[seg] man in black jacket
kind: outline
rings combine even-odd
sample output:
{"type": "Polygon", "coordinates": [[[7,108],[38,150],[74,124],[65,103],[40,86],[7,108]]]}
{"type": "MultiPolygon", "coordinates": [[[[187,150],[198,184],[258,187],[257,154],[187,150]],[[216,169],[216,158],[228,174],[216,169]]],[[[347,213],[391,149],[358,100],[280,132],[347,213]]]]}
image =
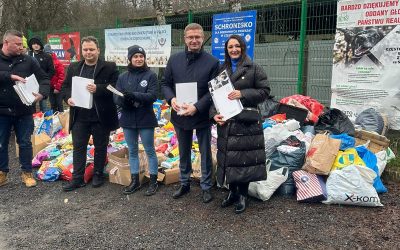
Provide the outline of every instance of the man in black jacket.
{"type": "Polygon", "coordinates": [[[196,23],[192,23],[185,27],[184,36],[186,47],[185,51],[172,55],[168,61],[162,85],[162,90],[167,101],[172,107],[171,120],[176,131],[179,144],[180,168],[180,180],[181,184],[178,190],[174,193],[173,198],[179,198],[190,191],[190,175],[192,171],[191,158],[191,154],[193,130],[195,129],[198,140],[201,157],[201,170],[202,174],[200,184],[203,191],[203,202],[207,203],[211,201],[213,197],[210,191],[212,184],[211,180],[212,166],[211,147],[210,143],[211,139],[211,124],[208,116],[210,106],[212,102],[210,94],[208,90],[208,82],[217,75],[219,66],[218,60],[209,54],[203,51],[204,32],[202,26],[196,23]],[[188,83],[191,82],[197,82],[197,102],[193,104],[178,103],[176,96],[176,86],[181,83],[188,83]]]}
{"type": "Polygon", "coordinates": [[[109,84],[115,87],[119,73],[115,63],[111,62],[107,62],[99,59],[100,51],[98,41],[94,36],[83,37],[81,43],[83,61],[73,63],[69,66],[66,77],[63,84],[63,92],[65,97],[65,101],[70,105],[70,129],[72,130],[73,150],[73,180],[68,184],[63,187],[63,191],[71,191],[86,185],[83,180],[86,164],[87,145],[91,134],[95,148],[94,161],[94,173],[92,183],[93,188],[100,187],[104,182],[103,172],[106,161],[107,147],[109,140],[110,131],[114,130],[118,128],[118,119],[116,107],[113,101],[113,94],[105,88],[109,84]],[[87,89],[93,96],[93,105],[91,109],[87,109],[75,106],[75,102],[71,96],[73,75],[88,78],[87,89]]]}
{"type": "Polygon", "coordinates": [[[0,186],[7,184],[7,174],[9,170],[9,165],[8,146],[12,128],[14,129],[19,149],[19,160],[22,170],[22,180],[27,187],[31,187],[36,186],[36,182],[32,175],[32,147],[31,138],[34,128],[34,124],[32,115],[35,110],[35,103],[48,96],[49,88],[49,79],[32,57],[23,54],[23,50],[22,33],[15,30],[7,30],[3,37],[3,46],[0,52],[0,146],[0,186]],[[39,84],[39,93],[33,93],[35,97],[35,101],[33,105],[29,106],[23,104],[13,87],[17,81],[26,82],[25,78],[34,74],[39,84]]]}
{"type": "MultiPolygon", "coordinates": [[[[38,61],[40,66],[42,69],[47,75],[49,79],[51,79],[55,73],[55,70],[52,57],[48,54],[43,51],[44,47],[44,46],[40,38],[36,37],[34,37],[29,40],[28,45],[28,46],[30,50],[28,54],[33,57],[38,61]]],[[[39,103],[40,110],[43,112],[47,110],[46,100],[41,100],[39,103]]]]}

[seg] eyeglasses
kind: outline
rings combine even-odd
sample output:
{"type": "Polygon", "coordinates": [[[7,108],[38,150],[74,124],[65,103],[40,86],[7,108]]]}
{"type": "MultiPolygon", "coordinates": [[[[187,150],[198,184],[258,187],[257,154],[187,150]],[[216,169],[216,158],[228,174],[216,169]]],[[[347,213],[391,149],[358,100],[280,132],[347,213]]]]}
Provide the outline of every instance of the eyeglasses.
{"type": "Polygon", "coordinates": [[[204,38],[201,36],[185,36],[185,39],[192,41],[193,40],[199,40],[204,38]]]}

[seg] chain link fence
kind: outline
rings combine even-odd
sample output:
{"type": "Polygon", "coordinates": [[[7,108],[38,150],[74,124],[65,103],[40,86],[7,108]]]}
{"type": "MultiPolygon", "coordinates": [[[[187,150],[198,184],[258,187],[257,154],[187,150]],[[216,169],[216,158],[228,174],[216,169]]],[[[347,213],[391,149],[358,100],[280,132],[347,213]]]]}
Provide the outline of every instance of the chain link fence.
{"type": "MultiPolygon", "coordinates": [[[[254,61],[263,66],[269,77],[272,93],[278,99],[298,92],[313,97],[327,106],[330,102],[330,90],[332,63],[332,54],[333,42],[336,26],[336,16],[337,0],[319,0],[309,1],[307,8],[306,26],[305,37],[300,37],[302,5],[301,1],[280,0],[282,1],[255,1],[250,5],[242,6],[242,10],[257,10],[256,38],[254,61]],[[303,53],[303,62],[299,61],[300,53],[303,53]],[[301,39],[304,44],[304,49],[300,49],[301,39]],[[299,70],[304,72],[299,80],[299,70]],[[300,81],[302,87],[300,92],[298,86],[300,81]]],[[[210,50],[213,15],[230,11],[224,6],[204,11],[195,11],[176,15],[166,16],[166,23],[172,26],[172,54],[184,48],[183,31],[186,25],[191,21],[202,25],[205,32],[205,49],[210,50]]],[[[65,27],[57,30],[35,31],[29,31],[28,36],[39,36],[45,41],[48,34],[78,31],[81,37],[92,35],[99,39],[101,51],[105,50],[104,37],[104,30],[110,28],[135,27],[157,25],[156,17],[128,20],[121,20],[116,17],[115,25],[107,27],[65,27]]]]}

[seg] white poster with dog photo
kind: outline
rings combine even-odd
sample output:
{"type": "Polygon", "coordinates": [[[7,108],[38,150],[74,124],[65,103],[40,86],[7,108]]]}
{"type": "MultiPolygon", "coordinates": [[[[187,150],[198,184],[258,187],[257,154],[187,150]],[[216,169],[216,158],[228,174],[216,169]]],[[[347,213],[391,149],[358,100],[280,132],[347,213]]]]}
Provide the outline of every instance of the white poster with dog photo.
{"type": "Polygon", "coordinates": [[[105,60],[115,62],[119,66],[127,66],[128,62],[127,56],[128,48],[133,45],[138,45],[144,48],[146,53],[146,62],[149,67],[166,67],[166,65],[171,53],[171,25],[157,25],[155,26],[136,27],[113,29],[105,29],[105,60]]]}
{"type": "Polygon", "coordinates": [[[331,107],[340,108],[353,122],[364,109],[374,108],[389,118],[389,125],[391,129],[400,130],[400,124],[400,25],[400,3],[396,1],[358,0],[339,0],[337,7],[337,27],[333,52],[332,89],[331,107]]]}

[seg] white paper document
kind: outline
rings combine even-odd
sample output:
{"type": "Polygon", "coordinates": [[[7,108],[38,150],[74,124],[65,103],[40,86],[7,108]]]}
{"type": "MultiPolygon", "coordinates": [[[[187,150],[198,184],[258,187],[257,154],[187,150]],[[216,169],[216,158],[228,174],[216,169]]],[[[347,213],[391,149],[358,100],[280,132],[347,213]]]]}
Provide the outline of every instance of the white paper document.
{"type": "Polygon", "coordinates": [[[174,86],[176,86],[176,96],[177,102],[179,105],[186,104],[193,104],[197,102],[198,101],[197,88],[197,82],[189,82],[187,83],[178,83],[174,86]]]}
{"type": "Polygon", "coordinates": [[[91,82],[93,82],[93,79],[90,79],[77,76],[73,76],[75,77],[72,77],[72,90],[71,97],[75,104],[75,106],[84,108],[89,109],[91,109],[93,104],[93,94],[88,91],[87,89],[87,85],[91,82]]]}
{"type": "Polygon", "coordinates": [[[28,106],[32,105],[35,100],[35,96],[32,94],[35,93],[35,94],[39,93],[39,85],[37,80],[34,74],[33,74],[28,77],[25,78],[27,82],[23,83],[18,81],[13,87],[23,103],[28,106]]]}
{"type": "Polygon", "coordinates": [[[215,106],[218,113],[223,116],[223,120],[225,121],[233,117],[241,112],[243,108],[241,101],[237,99],[233,100],[228,99],[228,94],[232,92],[234,89],[233,85],[226,71],[221,72],[217,77],[209,81],[208,85],[211,96],[215,106]]]}
{"type": "Polygon", "coordinates": [[[115,88],[111,85],[107,85],[107,86],[106,88],[113,93],[121,97],[125,96],[122,94],[124,93],[122,93],[115,88]]]}

